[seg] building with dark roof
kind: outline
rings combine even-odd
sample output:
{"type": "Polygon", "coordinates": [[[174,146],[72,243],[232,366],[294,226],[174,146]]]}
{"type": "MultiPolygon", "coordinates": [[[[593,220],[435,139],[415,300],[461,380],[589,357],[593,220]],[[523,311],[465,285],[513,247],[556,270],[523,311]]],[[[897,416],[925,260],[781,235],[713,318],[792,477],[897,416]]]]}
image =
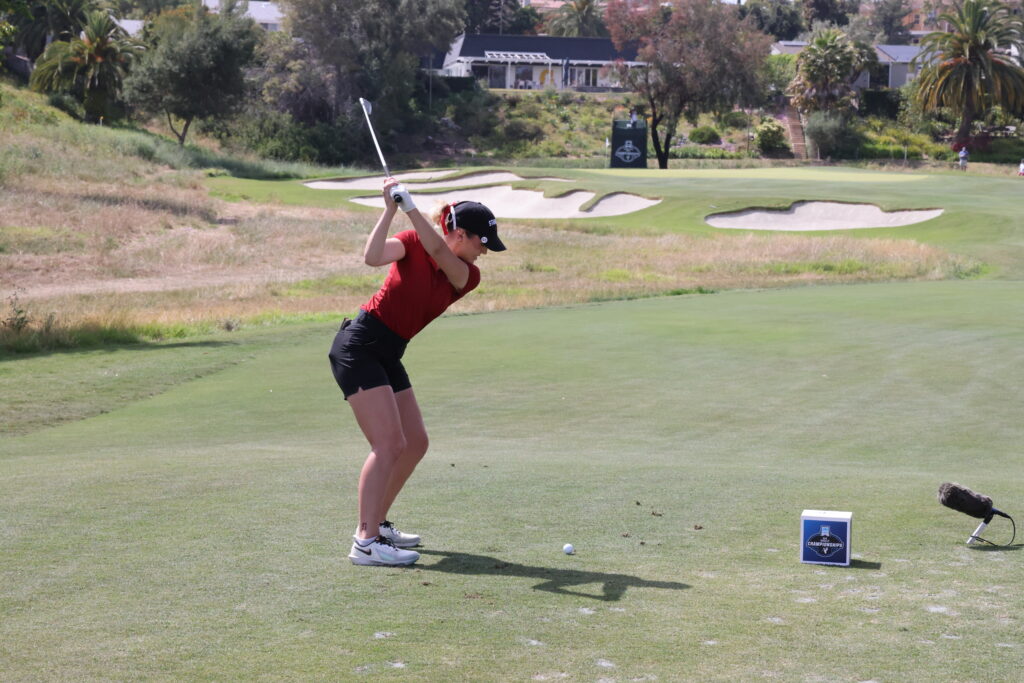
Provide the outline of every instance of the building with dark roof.
{"type": "Polygon", "coordinates": [[[439,68],[434,69],[443,75],[457,77],[475,77],[487,88],[554,89],[572,89],[584,91],[605,91],[621,89],[614,70],[610,67],[619,61],[634,67],[643,65],[636,58],[636,50],[618,52],[609,38],[573,38],[567,37],[480,34],[463,34],[455,40],[439,68]]]}
{"type": "Polygon", "coordinates": [[[921,51],[921,47],[917,45],[875,45],[874,48],[880,63],[888,68],[888,81],[887,86],[891,88],[897,88],[901,87],[914,78],[920,70],[921,66],[914,61],[921,51]]]}

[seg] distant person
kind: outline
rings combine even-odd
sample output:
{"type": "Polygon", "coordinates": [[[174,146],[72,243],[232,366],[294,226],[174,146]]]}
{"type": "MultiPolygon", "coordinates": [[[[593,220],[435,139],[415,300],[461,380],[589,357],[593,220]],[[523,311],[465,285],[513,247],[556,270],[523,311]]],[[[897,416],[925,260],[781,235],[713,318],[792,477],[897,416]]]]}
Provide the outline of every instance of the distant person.
{"type": "MultiPolygon", "coordinates": [[[[364,261],[371,266],[391,267],[381,289],[364,304],[355,320],[344,320],[328,354],[334,375],[371,449],[361,471],[358,486],[359,520],[349,557],[353,564],[387,566],[410,565],[421,556],[410,548],[420,544],[420,536],[399,531],[387,518],[390,507],[426,451],[428,439],[421,412],[401,360],[409,340],[456,301],[478,286],[481,276],[475,260],[489,251],[504,251],[493,213],[484,205],[468,200],[445,205],[434,219],[442,234],[418,211],[407,191],[392,177],[384,183],[385,209],[364,244],[364,261]],[[387,236],[400,204],[414,228],[387,236]],[[394,192],[402,199],[397,205],[393,198],[394,192]]],[[[459,354],[474,353],[472,349],[453,350],[456,363],[459,354]]],[[[457,384],[462,380],[453,372],[451,380],[457,384]]]]}
{"type": "Polygon", "coordinates": [[[969,155],[966,145],[960,148],[958,155],[959,161],[959,170],[963,171],[967,170],[968,159],[969,155]]]}
{"type": "Polygon", "coordinates": [[[1018,172],[1018,176],[1024,176],[1024,159],[1021,159],[1019,166],[1018,172]]]}
{"type": "Polygon", "coordinates": [[[636,127],[637,121],[638,121],[638,117],[635,107],[630,112],[630,127],[636,127]]]}

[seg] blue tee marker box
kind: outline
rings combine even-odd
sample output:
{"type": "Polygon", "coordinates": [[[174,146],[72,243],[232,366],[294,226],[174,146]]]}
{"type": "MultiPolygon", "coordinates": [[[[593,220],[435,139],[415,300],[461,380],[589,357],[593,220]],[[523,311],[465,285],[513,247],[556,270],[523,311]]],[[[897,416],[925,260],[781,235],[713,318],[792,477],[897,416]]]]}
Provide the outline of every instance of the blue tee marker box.
{"type": "Polygon", "coordinates": [[[803,510],[801,517],[801,562],[805,563],[842,566],[850,566],[852,531],[852,512],[815,510],[803,510]]]}

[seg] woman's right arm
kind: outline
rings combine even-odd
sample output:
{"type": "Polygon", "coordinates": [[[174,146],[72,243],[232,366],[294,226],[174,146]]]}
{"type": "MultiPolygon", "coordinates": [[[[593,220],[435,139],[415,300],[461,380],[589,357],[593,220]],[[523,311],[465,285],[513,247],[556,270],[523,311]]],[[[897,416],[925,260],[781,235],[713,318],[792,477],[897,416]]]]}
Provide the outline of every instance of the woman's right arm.
{"type": "Polygon", "coordinates": [[[364,249],[364,261],[367,265],[375,267],[389,264],[399,260],[405,256],[405,247],[399,239],[387,237],[391,223],[397,211],[397,207],[391,198],[389,193],[384,191],[385,209],[367,239],[364,249]]]}

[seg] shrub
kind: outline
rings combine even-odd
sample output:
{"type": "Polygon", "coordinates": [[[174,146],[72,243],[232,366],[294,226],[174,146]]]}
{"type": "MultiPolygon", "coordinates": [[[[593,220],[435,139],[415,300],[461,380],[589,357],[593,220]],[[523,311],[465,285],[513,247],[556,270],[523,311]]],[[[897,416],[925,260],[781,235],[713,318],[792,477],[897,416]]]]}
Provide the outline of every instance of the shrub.
{"type": "Polygon", "coordinates": [[[858,151],[860,139],[850,122],[842,115],[823,112],[815,112],[809,116],[805,131],[806,135],[816,146],[820,157],[835,158],[848,158],[854,156],[858,151]]]}
{"type": "Polygon", "coordinates": [[[729,128],[738,129],[746,128],[750,122],[749,116],[744,111],[732,111],[725,114],[722,118],[722,125],[729,128]]]}
{"type": "Polygon", "coordinates": [[[858,155],[863,158],[920,159],[927,157],[935,159],[946,159],[952,151],[945,146],[932,142],[930,136],[913,132],[904,127],[879,118],[868,118],[860,127],[860,133],[863,138],[858,155]]]}
{"type": "Polygon", "coordinates": [[[61,92],[48,94],[48,103],[55,108],[64,112],[76,119],[81,121],[85,119],[85,111],[81,102],[72,95],[68,93],[61,92]]]}
{"type": "Polygon", "coordinates": [[[745,154],[738,152],[733,152],[717,147],[685,146],[671,148],[669,153],[669,157],[675,159],[737,159],[744,158],[745,154]]]}
{"type": "Polygon", "coordinates": [[[693,129],[689,136],[690,141],[697,144],[719,144],[721,140],[719,133],[713,128],[709,126],[703,126],[693,129]]]}
{"type": "Polygon", "coordinates": [[[513,141],[533,141],[541,139],[544,135],[543,128],[537,123],[531,120],[519,119],[513,119],[506,124],[503,132],[506,139],[513,141]]]}
{"type": "Polygon", "coordinates": [[[496,96],[481,88],[453,94],[448,100],[445,115],[453,123],[467,136],[486,135],[497,126],[497,118],[495,113],[498,108],[499,100],[496,96]]]}
{"type": "Polygon", "coordinates": [[[767,118],[755,128],[754,135],[754,141],[757,148],[761,154],[768,155],[778,154],[789,150],[789,146],[786,139],[786,131],[784,126],[777,119],[771,118],[767,118]]]}
{"type": "Polygon", "coordinates": [[[894,120],[898,118],[901,110],[901,90],[887,89],[865,89],[861,93],[858,112],[860,116],[867,117],[875,116],[894,120]]]}

